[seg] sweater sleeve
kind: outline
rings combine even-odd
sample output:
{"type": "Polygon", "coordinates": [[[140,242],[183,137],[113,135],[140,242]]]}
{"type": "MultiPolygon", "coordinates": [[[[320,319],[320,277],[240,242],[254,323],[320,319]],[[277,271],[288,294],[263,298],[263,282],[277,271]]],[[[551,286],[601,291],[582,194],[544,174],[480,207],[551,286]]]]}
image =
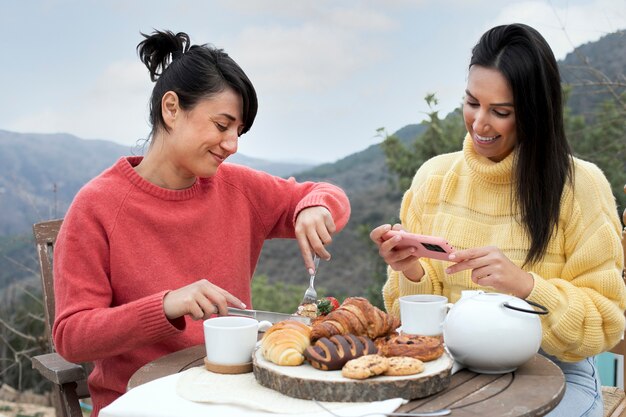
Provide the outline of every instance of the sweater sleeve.
{"type": "MultiPolygon", "coordinates": [[[[296,218],[301,211],[309,207],[322,206],[328,209],[332,216],[337,232],[341,231],[349,220],[351,209],[347,195],[340,187],[324,182],[298,182],[292,177],[286,179],[244,167],[238,167],[235,171],[231,168],[229,175],[233,180],[229,185],[237,187],[241,184],[246,184],[247,190],[239,190],[246,195],[265,229],[267,238],[291,238],[296,237],[294,227],[296,218]]],[[[231,180],[224,178],[225,182],[231,180]]]]}
{"type": "Polygon", "coordinates": [[[574,361],[606,351],[617,343],[624,334],[624,311],[626,307],[626,291],[621,275],[624,266],[623,253],[620,241],[620,225],[613,195],[607,180],[597,167],[585,163],[582,169],[577,169],[574,191],[565,191],[563,200],[562,216],[570,217],[564,223],[565,263],[560,277],[546,277],[532,272],[535,282],[534,288],[528,298],[547,307],[551,314],[542,317],[543,333],[543,350],[566,361],[574,361]]]}
{"type": "MultiPolygon", "coordinates": [[[[91,361],[116,355],[152,343],[182,331],[166,319],[163,309],[164,291],[144,296],[128,304],[115,305],[109,275],[109,253],[108,238],[111,229],[92,208],[98,206],[98,194],[84,191],[79,193],[65,218],[57,239],[54,252],[54,285],[56,309],[53,336],[56,350],[66,359],[73,362],[91,361]]],[[[184,322],[178,321],[177,326],[184,329],[184,322]]],[[[115,219],[115,213],[109,217],[115,219]]]]}

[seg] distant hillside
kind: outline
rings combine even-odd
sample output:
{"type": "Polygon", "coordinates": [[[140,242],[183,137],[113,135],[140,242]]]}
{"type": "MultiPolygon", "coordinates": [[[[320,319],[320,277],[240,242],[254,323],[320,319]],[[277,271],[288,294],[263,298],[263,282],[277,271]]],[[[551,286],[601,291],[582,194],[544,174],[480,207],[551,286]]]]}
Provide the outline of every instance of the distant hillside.
{"type": "MultiPolygon", "coordinates": [[[[142,155],[142,150],[102,140],[84,140],[68,134],[23,134],[0,130],[0,212],[0,236],[25,233],[30,233],[32,224],[43,219],[59,217],[64,214],[78,189],[89,180],[111,165],[122,155],[142,155]]],[[[278,163],[248,157],[236,153],[229,161],[269,172],[275,175],[286,176],[308,169],[312,165],[300,164],[278,163]]]]}
{"type": "MultiPolygon", "coordinates": [[[[0,130],[0,208],[3,214],[0,218],[0,290],[5,282],[31,275],[35,269],[33,245],[29,242],[30,224],[40,219],[61,216],[79,187],[122,155],[131,152],[128,148],[105,141],[85,141],[69,135],[23,135],[0,130]],[[26,267],[17,267],[10,259],[21,259],[26,267]],[[57,183],[56,203],[52,186],[57,183]],[[2,235],[26,233],[19,237],[2,235]]],[[[312,167],[281,164],[242,158],[240,163],[283,176],[294,174],[298,180],[327,181],[341,186],[349,196],[352,208],[352,216],[346,229],[336,237],[329,249],[334,257],[331,262],[322,264],[317,280],[319,287],[337,295],[365,295],[373,280],[372,261],[377,255],[373,246],[367,238],[370,228],[383,223],[396,221],[402,193],[389,186],[391,178],[387,171],[381,146],[377,144],[333,163],[312,167]]],[[[626,52],[625,32],[621,31],[575,49],[560,65],[564,80],[572,85],[569,103],[574,114],[588,114],[594,104],[608,97],[606,91],[590,92],[583,82],[585,76],[579,65],[583,56],[587,56],[592,66],[615,80],[624,80],[626,52]]],[[[265,244],[257,269],[257,274],[266,274],[270,281],[301,284],[303,292],[309,281],[295,242],[275,240],[265,244]]],[[[425,125],[411,124],[394,133],[407,144],[424,132],[425,125]]],[[[416,106],[423,98],[415,97],[416,106]]],[[[586,67],[586,74],[594,74],[586,67]]]]}
{"type": "Polygon", "coordinates": [[[573,86],[568,102],[569,107],[577,114],[584,115],[588,120],[593,118],[592,111],[598,104],[608,99],[614,94],[620,95],[626,92],[626,29],[605,36],[598,41],[585,44],[580,46],[566,56],[560,64],[561,75],[564,83],[573,86]],[[615,85],[611,86],[607,85],[607,81],[619,82],[621,86],[615,85]]]}
{"type": "MultiPolygon", "coordinates": [[[[390,177],[386,169],[383,152],[379,145],[373,145],[367,149],[332,164],[321,165],[296,176],[300,180],[330,181],[344,188],[349,196],[352,207],[352,216],[346,230],[337,236],[329,249],[334,258],[329,264],[323,264],[317,279],[318,285],[325,286],[332,292],[342,295],[364,295],[372,281],[372,258],[377,256],[374,245],[366,238],[371,226],[396,221],[402,196],[389,185],[390,177]]],[[[621,31],[604,37],[596,42],[585,44],[570,53],[559,65],[564,83],[572,86],[568,105],[572,112],[591,118],[591,109],[599,103],[611,97],[607,89],[588,85],[597,81],[598,70],[613,80],[622,80],[622,86],[618,93],[624,93],[626,60],[626,31],[621,31]],[[580,65],[587,61],[589,65],[580,65]]],[[[271,280],[282,280],[301,283],[304,289],[306,277],[296,245],[283,241],[266,242],[256,273],[266,273],[271,280]]],[[[401,129],[394,134],[406,143],[411,142],[423,133],[425,125],[413,124],[401,129]]]]}
{"type": "MultiPolygon", "coordinates": [[[[329,248],[333,258],[329,263],[323,262],[316,282],[334,294],[343,295],[366,295],[367,287],[371,284],[372,266],[370,260],[377,255],[372,244],[367,237],[371,227],[387,222],[396,222],[402,193],[395,191],[390,185],[391,178],[386,167],[385,158],[380,145],[376,144],[363,151],[351,155],[332,164],[325,164],[296,175],[297,180],[325,181],[338,185],[345,190],[351,202],[352,214],[349,223],[342,233],[338,234],[329,248]]],[[[274,240],[265,243],[257,269],[257,274],[266,274],[271,281],[280,280],[295,283],[306,283],[306,274],[296,242],[281,240],[274,240]]],[[[425,125],[409,125],[394,133],[405,143],[411,142],[425,131],[425,125]]]]}

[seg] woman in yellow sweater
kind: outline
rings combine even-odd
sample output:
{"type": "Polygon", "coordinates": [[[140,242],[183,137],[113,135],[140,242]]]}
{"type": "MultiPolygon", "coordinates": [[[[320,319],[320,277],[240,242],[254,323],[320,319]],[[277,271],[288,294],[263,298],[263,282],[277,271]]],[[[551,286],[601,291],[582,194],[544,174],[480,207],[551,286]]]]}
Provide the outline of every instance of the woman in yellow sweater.
{"type": "Polygon", "coordinates": [[[545,39],[535,30],[521,23],[492,28],[484,34],[472,51],[463,111],[467,133],[462,151],[436,156],[421,166],[404,196],[400,210],[401,225],[380,225],[370,235],[388,266],[388,279],[383,289],[385,304],[388,311],[399,315],[398,297],[410,294],[442,294],[455,303],[464,289],[477,289],[510,294],[544,305],[551,313],[542,317],[543,338],[541,352],[555,361],[565,373],[567,382],[566,396],[550,416],[602,416],[601,392],[594,356],[614,346],[623,335],[626,292],[621,276],[624,264],[620,241],[620,225],[614,200],[607,179],[595,165],[573,157],[564,133],[560,78],[555,58],[545,39]],[[382,239],[390,228],[443,237],[456,249],[447,262],[412,256],[412,248],[397,249],[398,238],[382,239]]]}

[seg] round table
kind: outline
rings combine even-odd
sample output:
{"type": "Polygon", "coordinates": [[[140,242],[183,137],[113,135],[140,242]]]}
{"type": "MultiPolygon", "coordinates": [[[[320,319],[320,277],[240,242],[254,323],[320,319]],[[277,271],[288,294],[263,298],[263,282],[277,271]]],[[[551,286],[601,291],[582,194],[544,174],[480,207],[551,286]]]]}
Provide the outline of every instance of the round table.
{"type": "MultiPolygon", "coordinates": [[[[565,391],[565,380],[562,371],[552,361],[537,353],[533,358],[513,372],[502,374],[480,374],[465,370],[461,370],[452,376],[450,385],[444,390],[431,396],[411,401],[399,408],[398,412],[430,411],[445,408],[452,409],[451,417],[468,417],[472,416],[491,417],[499,417],[504,415],[512,417],[532,417],[545,415],[559,403],[565,391]]],[[[143,366],[133,374],[128,383],[129,389],[161,377],[181,372],[192,367],[202,366],[205,353],[205,345],[197,345],[162,357],[143,366]]]]}

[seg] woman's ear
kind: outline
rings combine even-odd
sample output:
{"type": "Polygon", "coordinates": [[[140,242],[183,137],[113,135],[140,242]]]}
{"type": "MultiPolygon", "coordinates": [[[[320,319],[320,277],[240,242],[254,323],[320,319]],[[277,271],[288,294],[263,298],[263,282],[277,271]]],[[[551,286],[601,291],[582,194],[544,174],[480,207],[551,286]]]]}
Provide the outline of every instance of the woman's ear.
{"type": "Polygon", "coordinates": [[[161,102],[161,110],[166,129],[167,128],[172,128],[176,120],[180,115],[181,110],[179,104],[179,99],[176,93],[172,91],[167,91],[163,96],[161,102]]]}

